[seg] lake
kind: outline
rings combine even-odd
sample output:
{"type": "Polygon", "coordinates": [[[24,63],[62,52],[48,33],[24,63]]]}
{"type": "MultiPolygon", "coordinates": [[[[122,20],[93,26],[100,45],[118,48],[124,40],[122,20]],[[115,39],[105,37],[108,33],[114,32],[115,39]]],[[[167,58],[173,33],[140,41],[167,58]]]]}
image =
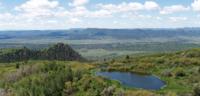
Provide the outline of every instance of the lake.
{"type": "Polygon", "coordinates": [[[129,87],[135,88],[139,88],[151,90],[158,90],[162,88],[164,85],[165,87],[165,82],[161,80],[155,76],[151,75],[140,75],[135,73],[125,72],[97,72],[96,75],[98,76],[102,76],[112,80],[115,80],[119,81],[122,85],[129,87]]]}

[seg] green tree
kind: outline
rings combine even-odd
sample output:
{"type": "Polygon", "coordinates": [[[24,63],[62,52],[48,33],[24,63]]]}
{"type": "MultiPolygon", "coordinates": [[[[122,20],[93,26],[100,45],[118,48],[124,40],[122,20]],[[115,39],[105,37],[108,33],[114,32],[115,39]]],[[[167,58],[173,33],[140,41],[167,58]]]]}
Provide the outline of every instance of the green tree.
{"type": "Polygon", "coordinates": [[[126,60],[129,60],[130,58],[130,56],[128,54],[126,57],[126,60]]]}
{"type": "Polygon", "coordinates": [[[20,64],[18,63],[16,63],[16,69],[19,69],[20,68],[20,64]]]}

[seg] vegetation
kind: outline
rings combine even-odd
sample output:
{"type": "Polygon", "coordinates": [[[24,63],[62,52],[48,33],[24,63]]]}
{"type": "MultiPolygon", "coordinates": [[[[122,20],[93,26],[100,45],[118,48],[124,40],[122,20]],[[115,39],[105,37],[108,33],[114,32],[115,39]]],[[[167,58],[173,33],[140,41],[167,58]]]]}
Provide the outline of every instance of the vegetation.
{"type": "Polygon", "coordinates": [[[26,61],[30,59],[37,60],[70,60],[68,61],[75,60],[84,60],[83,57],[76,52],[69,46],[62,43],[59,43],[49,48],[42,50],[32,50],[25,47],[20,49],[10,49],[9,52],[6,48],[6,51],[2,50],[1,49],[0,56],[0,62],[7,62],[22,61],[26,61]]]}
{"type": "MultiPolygon", "coordinates": [[[[85,63],[62,61],[55,61],[51,62],[47,61],[30,61],[22,67],[22,65],[18,70],[14,67],[11,69],[14,71],[8,71],[2,74],[3,78],[1,78],[1,88],[4,88],[6,96],[75,96],[101,96],[99,95],[105,96],[109,96],[104,94],[110,90],[105,89],[107,88],[109,89],[111,86],[115,89],[111,90],[110,94],[120,94],[122,94],[117,91],[122,89],[118,88],[113,87],[111,82],[106,82],[106,79],[99,77],[93,76],[91,71],[89,70],[94,68],[94,66],[89,64],[85,63]],[[79,67],[82,66],[84,67],[79,67]]],[[[15,64],[9,66],[16,66],[14,65],[15,64]]]]}
{"type": "Polygon", "coordinates": [[[27,48],[20,49],[10,49],[6,51],[1,53],[0,58],[4,57],[6,59],[0,63],[0,82],[0,95],[3,94],[3,96],[199,96],[200,88],[199,83],[200,85],[200,49],[194,49],[171,53],[167,53],[150,55],[134,56],[128,55],[117,58],[107,59],[102,62],[92,62],[70,61],[73,60],[82,60],[82,57],[79,55],[71,48],[66,45],[61,44],[57,44],[47,49],[39,50],[31,50],[27,48]],[[116,71],[135,72],[145,74],[152,74],[157,76],[161,79],[166,82],[166,86],[159,90],[147,90],[134,88],[130,88],[123,86],[117,81],[108,79],[100,76],[95,76],[96,72],[101,70],[106,71],[116,71]],[[43,54],[36,55],[35,52],[43,54]]]}
{"type": "MultiPolygon", "coordinates": [[[[166,87],[156,92],[162,94],[166,94],[170,92],[174,93],[178,95],[182,95],[187,94],[187,95],[198,94],[199,91],[198,86],[195,86],[199,83],[200,77],[199,73],[200,63],[200,49],[190,49],[192,50],[188,50],[172,53],[159,54],[133,57],[126,56],[123,58],[116,58],[114,63],[113,60],[106,62],[107,66],[107,67],[102,70],[107,71],[116,71],[135,72],[143,74],[152,74],[158,76],[167,83],[166,87]]],[[[198,96],[200,95],[195,95],[198,96]]]]}

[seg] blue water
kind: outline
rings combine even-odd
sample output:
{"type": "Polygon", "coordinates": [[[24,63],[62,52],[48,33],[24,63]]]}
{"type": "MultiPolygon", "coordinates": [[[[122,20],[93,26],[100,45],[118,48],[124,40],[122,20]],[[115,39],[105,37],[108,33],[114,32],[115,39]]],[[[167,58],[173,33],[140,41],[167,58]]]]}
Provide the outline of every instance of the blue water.
{"type": "Polygon", "coordinates": [[[135,73],[123,72],[97,72],[96,75],[99,76],[107,77],[109,79],[116,80],[118,81],[123,85],[128,87],[139,88],[151,90],[158,90],[162,88],[164,85],[165,87],[165,82],[164,82],[158,78],[152,75],[140,75],[135,73]]]}

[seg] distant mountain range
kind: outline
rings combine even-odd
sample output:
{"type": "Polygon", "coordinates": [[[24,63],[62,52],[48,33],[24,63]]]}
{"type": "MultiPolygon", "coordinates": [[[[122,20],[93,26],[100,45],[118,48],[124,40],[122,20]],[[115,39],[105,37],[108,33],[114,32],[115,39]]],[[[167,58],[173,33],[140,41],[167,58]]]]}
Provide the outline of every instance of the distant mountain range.
{"type": "Polygon", "coordinates": [[[200,28],[188,28],[166,29],[107,29],[89,28],[84,29],[80,29],[58,30],[30,30],[4,31],[0,31],[0,48],[21,48],[24,46],[32,50],[36,50],[46,48],[56,43],[61,42],[69,44],[73,48],[85,57],[91,59],[91,57],[111,57],[120,55],[128,53],[130,54],[158,52],[174,51],[192,48],[199,48],[200,44],[200,28]]]}
{"type": "Polygon", "coordinates": [[[35,38],[46,37],[50,38],[52,37],[54,38],[63,37],[66,39],[74,40],[89,39],[111,38],[120,39],[133,39],[152,38],[156,38],[160,37],[161,38],[165,37],[169,38],[174,37],[181,37],[179,36],[186,37],[190,36],[199,37],[200,35],[200,28],[188,28],[170,29],[103,29],[89,28],[87,29],[78,29],[60,30],[43,30],[45,31],[37,30],[18,31],[0,31],[0,39],[20,38],[32,38],[37,37],[35,38]]]}

